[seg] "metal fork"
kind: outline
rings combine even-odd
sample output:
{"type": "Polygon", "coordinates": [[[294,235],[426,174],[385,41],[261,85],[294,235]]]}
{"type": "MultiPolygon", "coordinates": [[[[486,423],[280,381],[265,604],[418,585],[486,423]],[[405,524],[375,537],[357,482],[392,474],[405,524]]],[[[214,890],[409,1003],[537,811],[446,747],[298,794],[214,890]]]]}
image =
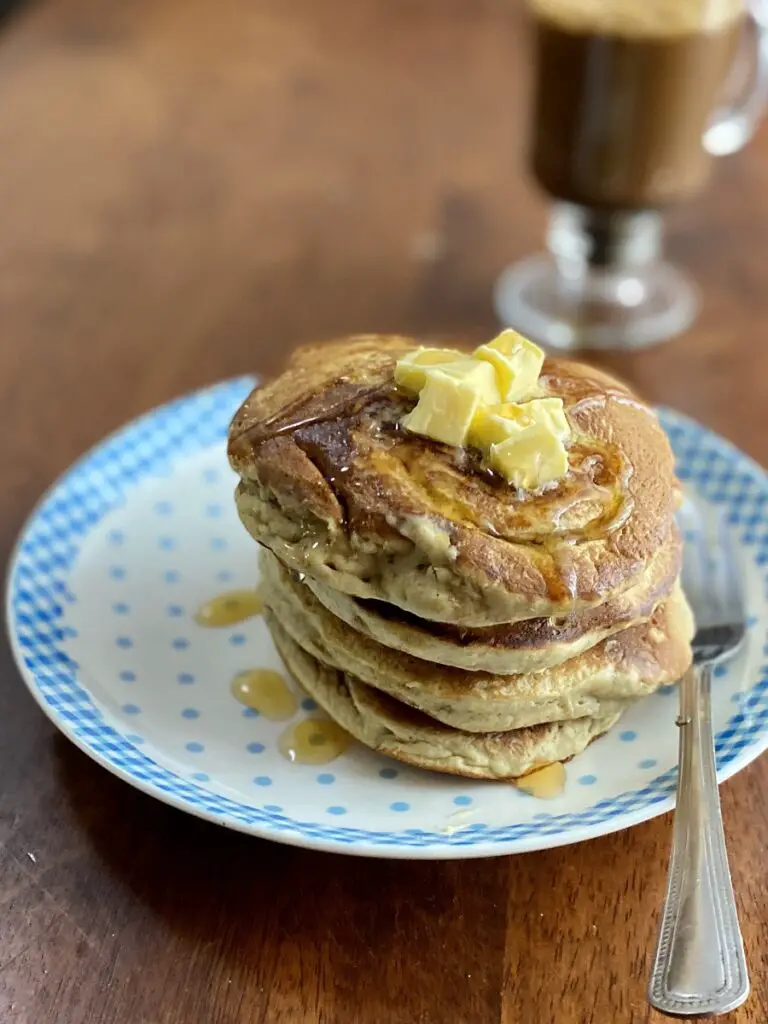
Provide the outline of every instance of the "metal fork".
{"type": "Polygon", "coordinates": [[[683,585],[695,617],[697,630],[693,641],[694,663],[680,683],[679,746],[679,772],[667,893],[649,989],[649,1002],[661,1012],[675,1017],[716,1016],[741,1006],[749,994],[749,980],[726,851],[716,774],[710,699],[713,666],[730,658],[742,645],[746,632],[736,556],[730,535],[722,522],[708,530],[692,502],[686,502],[679,516],[685,540],[683,585]]]}

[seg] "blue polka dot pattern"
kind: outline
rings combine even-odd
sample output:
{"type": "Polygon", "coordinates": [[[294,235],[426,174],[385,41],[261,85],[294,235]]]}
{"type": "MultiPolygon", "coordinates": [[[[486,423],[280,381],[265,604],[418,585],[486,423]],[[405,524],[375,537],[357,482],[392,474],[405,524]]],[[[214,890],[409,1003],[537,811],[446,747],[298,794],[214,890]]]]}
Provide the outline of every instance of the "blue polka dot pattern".
{"type": "Polygon", "coordinates": [[[136,715],[141,712],[141,708],[135,704],[129,703],[124,705],[123,705],[122,709],[125,714],[132,715],[136,715]]]}
{"type": "Polygon", "coordinates": [[[191,777],[197,781],[204,782],[210,781],[210,777],[207,773],[201,772],[194,772],[191,777]]]}
{"type": "Polygon", "coordinates": [[[172,647],[177,650],[185,650],[190,647],[190,642],[187,638],[181,637],[176,637],[172,642],[172,647]]]}
{"type": "Polygon", "coordinates": [[[645,770],[655,767],[657,763],[656,759],[650,758],[641,760],[638,764],[638,768],[645,770]]]}
{"type": "Polygon", "coordinates": [[[247,637],[243,634],[232,634],[229,639],[230,644],[237,646],[241,646],[247,642],[247,637]]]}
{"type": "Polygon", "coordinates": [[[713,676],[717,678],[722,678],[727,674],[729,666],[725,664],[718,664],[714,666],[712,672],[713,676]]]}
{"type": "Polygon", "coordinates": [[[123,602],[116,602],[112,607],[115,614],[120,615],[125,615],[130,613],[130,607],[127,603],[123,602]]]}
{"type": "Polygon", "coordinates": [[[174,538],[169,536],[165,536],[158,539],[158,546],[163,550],[173,550],[176,545],[174,538]]]}
{"type": "Polygon", "coordinates": [[[631,742],[637,739],[637,732],[633,730],[625,730],[619,733],[619,739],[623,742],[631,742]]]}
{"type": "Polygon", "coordinates": [[[307,698],[301,701],[301,706],[303,710],[310,712],[317,710],[317,705],[315,701],[311,698],[307,698]]]}
{"type": "Polygon", "coordinates": [[[130,670],[124,670],[119,673],[119,677],[121,681],[126,682],[136,682],[136,675],[134,671],[130,670]]]}
{"type": "Polygon", "coordinates": [[[468,796],[464,795],[459,795],[454,798],[453,803],[457,806],[462,807],[470,805],[472,802],[472,798],[468,796]]]}
{"type": "Polygon", "coordinates": [[[342,806],[335,805],[327,808],[327,813],[333,815],[339,816],[347,813],[346,809],[342,806]]]}
{"type": "MultiPolygon", "coordinates": [[[[674,767],[631,789],[563,814],[538,813],[533,819],[497,825],[474,825],[451,832],[411,829],[342,827],[301,815],[293,818],[278,805],[257,806],[197,787],[194,780],[165,768],[109,724],[78,679],[78,671],[59,622],[64,605],[78,601],[71,589],[71,570],[82,548],[83,540],[108,512],[121,505],[137,482],[167,474],[172,461],[223,442],[228,420],[249,386],[243,381],[214,388],[174,403],[125,428],[79,462],[44,500],[24,531],[10,576],[9,623],[21,669],[43,704],[65,732],[101,760],[161,798],[168,798],[207,817],[275,836],[341,848],[361,843],[384,850],[472,846],[481,843],[502,853],[521,841],[549,843],[565,839],[575,829],[581,837],[596,835],[630,815],[636,820],[669,806],[677,779],[674,767]]],[[[725,443],[684,418],[665,412],[662,418],[679,461],[679,472],[709,504],[720,507],[741,534],[744,558],[761,577],[765,593],[768,558],[768,487],[764,472],[725,443]]],[[[731,717],[718,723],[716,747],[719,770],[728,771],[765,747],[768,728],[768,666],[763,666],[758,677],[739,681],[748,688],[731,717]]],[[[112,602],[122,581],[132,582],[126,564],[106,565],[104,587],[115,588],[106,599],[112,602]]],[[[157,568],[158,582],[179,583],[183,577],[175,566],[157,568]]],[[[189,753],[202,753],[203,743],[189,743],[189,753]]],[[[756,636],[757,649],[768,644],[764,635],[756,636]]]]}
{"type": "Polygon", "coordinates": [[[261,753],[265,750],[264,744],[257,742],[248,742],[246,749],[249,751],[247,752],[256,754],[261,753]]]}
{"type": "Polygon", "coordinates": [[[121,648],[126,649],[133,647],[133,642],[131,638],[126,636],[118,636],[115,641],[116,645],[121,648]]]}
{"type": "Polygon", "coordinates": [[[184,615],[184,611],[183,607],[177,604],[171,604],[167,606],[166,611],[169,617],[180,617],[184,615]]]}
{"type": "Polygon", "coordinates": [[[234,575],[228,570],[221,570],[216,573],[216,581],[224,583],[231,581],[234,575]]]}
{"type": "Polygon", "coordinates": [[[332,785],[335,781],[335,775],[328,773],[322,773],[317,776],[317,782],[322,785],[332,785]]]}
{"type": "Polygon", "coordinates": [[[390,809],[397,812],[405,812],[409,810],[410,806],[407,802],[401,801],[396,801],[390,804],[390,809]]]}
{"type": "Polygon", "coordinates": [[[256,785],[262,787],[272,786],[272,779],[267,776],[256,776],[253,781],[256,785]]]}
{"type": "Polygon", "coordinates": [[[183,672],[178,674],[176,678],[178,683],[184,685],[189,685],[195,683],[195,676],[188,672],[183,672]]]}
{"type": "Polygon", "coordinates": [[[385,768],[380,770],[379,774],[381,778],[388,779],[393,779],[397,777],[399,773],[397,769],[391,768],[385,768]]]}
{"type": "Polygon", "coordinates": [[[597,777],[592,774],[585,774],[578,778],[578,783],[584,786],[589,786],[594,785],[597,781],[597,777]]]}
{"type": "Polygon", "coordinates": [[[188,752],[193,753],[202,753],[205,749],[203,743],[196,741],[190,741],[185,744],[185,748],[188,752]]]}
{"type": "Polygon", "coordinates": [[[186,719],[192,720],[200,718],[200,711],[194,708],[184,708],[181,713],[182,717],[186,719]]]}
{"type": "Polygon", "coordinates": [[[248,718],[256,718],[260,716],[258,709],[248,707],[243,709],[242,716],[248,718]]]}
{"type": "Polygon", "coordinates": [[[171,502],[164,500],[156,503],[154,507],[155,511],[158,515],[165,516],[172,514],[173,508],[171,502]]]}

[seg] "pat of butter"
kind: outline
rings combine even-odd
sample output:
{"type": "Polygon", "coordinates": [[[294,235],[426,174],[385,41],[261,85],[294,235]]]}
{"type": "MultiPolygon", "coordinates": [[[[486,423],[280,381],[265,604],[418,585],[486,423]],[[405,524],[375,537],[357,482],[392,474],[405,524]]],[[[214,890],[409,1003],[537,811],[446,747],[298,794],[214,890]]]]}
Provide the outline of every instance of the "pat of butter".
{"type": "Polygon", "coordinates": [[[492,365],[495,371],[502,400],[506,402],[516,402],[530,395],[535,387],[545,358],[544,353],[539,347],[513,330],[505,330],[492,341],[477,348],[473,354],[475,359],[486,361],[492,365]]]}
{"type": "Polygon", "coordinates": [[[490,466],[518,489],[534,490],[564,476],[568,470],[568,456],[562,441],[539,423],[516,432],[500,443],[492,445],[490,449],[490,466]]]}
{"type": "Polygon", "coordinates": [[[431,366],[453,363],[462,358],[461,354],[457,350],[433,348],[421,348],[413,352],[409,352],[396,363],[394,374],[396,383],[401,387],[414,394],[418,394],[425,385],[427,369],[431,366]]]}
{"type": "Polygon", "coordinates": [[[549,398],[535,399],[514,406],[514,417],[521,425],[528,426],[537,424],[563,441],[570,435],[570,429],[566,416],[562,398],[550,397],[549,398]]]}
{"type": "MultiPolygon", "coordinates": [[[[439,372],[454,378],[457,382],[472,388],[478,395],[480,403],[491,406],[501,402],[495,373],[492,366],[488,362],[479,361],[469,357],[464,357],[450,363],[443,364],[436,368],[439,372]]],[[[428,368],[426,376],[428,380],[434,370],[428,368]]]]}
{"type": "Polygon", "coordinates": [[[507,403],[479,408],[470,429],[470,442],[479,448],[487,449],[513,436],[519,436],[522,431],[536,425],[561,440],[565,440],[569,434],[569,428],[561,398],[547,398],[532,400],[522,404],[507,403]]]}
{"type": "Polygon", "coordinates": [[[470,382],[444,372],[442,368],[435,368],[429,372],[416,406],[403,420],[403,426],[410,431],[450,445],[458,446],[464,444],[471,424],[482,398],[477,388],[470,382]]]}

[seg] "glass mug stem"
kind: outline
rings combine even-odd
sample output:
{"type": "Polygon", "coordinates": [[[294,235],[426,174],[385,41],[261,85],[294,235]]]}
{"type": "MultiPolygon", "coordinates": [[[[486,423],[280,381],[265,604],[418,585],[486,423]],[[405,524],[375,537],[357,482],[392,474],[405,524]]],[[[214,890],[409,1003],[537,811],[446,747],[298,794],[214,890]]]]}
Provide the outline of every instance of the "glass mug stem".
{"type": "Polygon", "coordinates": [[[495,307],[500,320],[552,348],[566,350],[632,348],[644,347],[684,330],[693,320],[698,309],[698,294],[689,281],[672,266],[660,260],[663,240],[663,220],[657,211],[601,211],[566,203],[556,203],[552,209],[547,236],[548,254],[529,258],[507,269],[497,281],[494,296],[495,307]]]}

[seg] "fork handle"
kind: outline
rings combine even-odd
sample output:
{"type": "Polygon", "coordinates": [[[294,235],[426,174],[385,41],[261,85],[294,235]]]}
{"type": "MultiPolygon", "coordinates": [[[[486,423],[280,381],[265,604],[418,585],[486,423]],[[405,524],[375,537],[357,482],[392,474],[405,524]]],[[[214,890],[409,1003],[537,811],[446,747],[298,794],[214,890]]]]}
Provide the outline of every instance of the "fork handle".
{"type": "Polygon", "coordinates": [[[680,682],[679,773],[668,886],[649,989],[650,1004],[663,1013],[678,1017],[720,1015],[738,1007],[749,995],[749,979],[727,858],[717,782],[711,716],[711,665],[693,666],[680,682]]]}

